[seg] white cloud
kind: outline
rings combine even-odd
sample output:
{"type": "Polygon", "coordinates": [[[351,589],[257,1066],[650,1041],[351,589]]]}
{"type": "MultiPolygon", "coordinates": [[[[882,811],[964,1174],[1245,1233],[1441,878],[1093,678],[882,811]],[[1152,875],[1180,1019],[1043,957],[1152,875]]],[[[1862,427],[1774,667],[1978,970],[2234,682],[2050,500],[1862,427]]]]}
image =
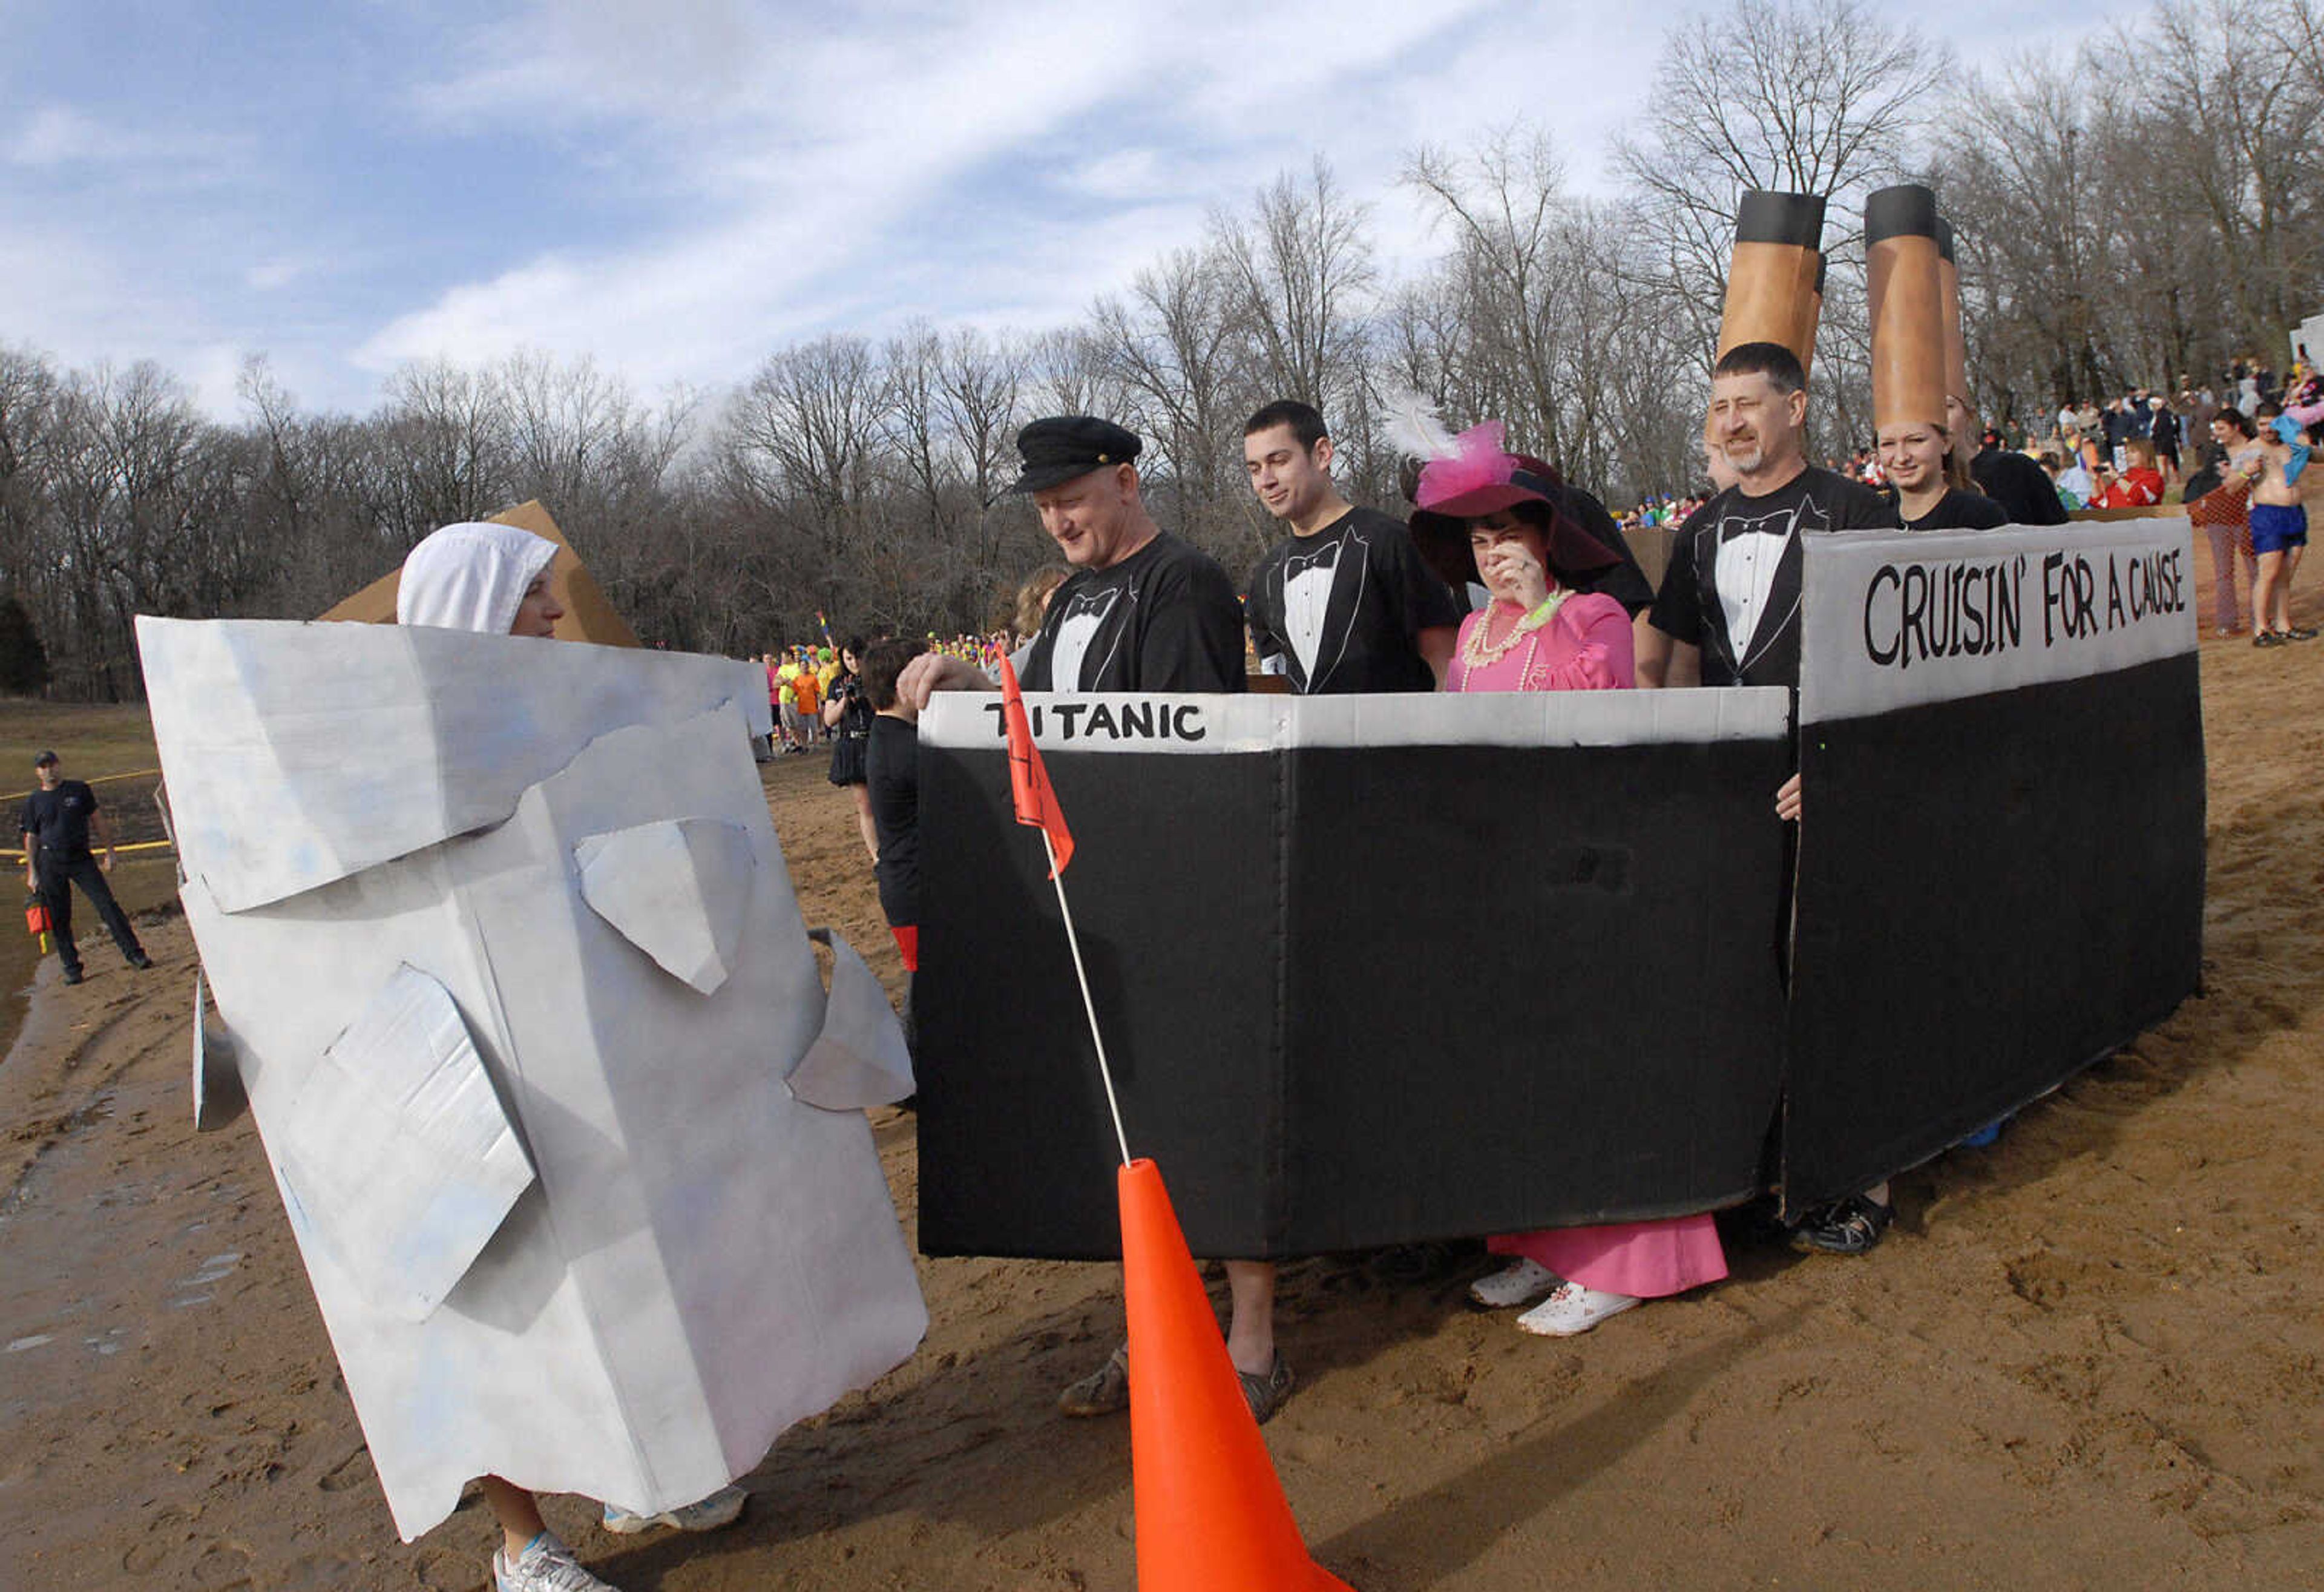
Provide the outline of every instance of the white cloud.
{"type": "MultiPolygon", "coordinates": [[[[1236,0],[1196,0],[1127,14],[1079,0],[1024,0],[1009,10],[889,3],[822,10],[750,0],[487,0],[502,16],[450,34],[417,23],[398,61],[411,79],[354,106],[294,161],[261,125],[262,51],[235,36],[264,14],[215,29],[215,56],[191,61],[209,103],[118,90],[126,118],[104,115],[101,86],[42,85],[51,100],[0,108],[0,302],[24,307],[8,335],[40,338],[70,362],[159,356],[213,400],[234,344],[267,349],[311,402],[366,403],[379,374],[410,357],[491,358],[525,346],[596,358],[641,384],[733,380],[780,343],[836,329],[878,335],[911,318],[1031,329],[1071,320],[1170,249],[1197,242],[1208,214],[1323,153],[1349,199],[1372,207],[1371,235],[1391,276],[1417,270],[1443,248],[1418,197],[1396,184],[1406,154],[1424,142],[1462,148],[1523,116],[1550,132],[1578,190],[1611,194],[1606,135],[1646,104],[1664,28],[1691,10],[1628,15],[1568,0],[1290,0],[1257,11],[1236,0]],[[436,180],[481,194],[514,193],[553,230],[531,236],[447,223],[429,198],[436,180]],[[411,239],[442,240],[422,261],[411,239]]],[[[1966,0],[1944,17],[1968,60],[2070,48],[2088,28],[2061,0],[1966,0]]],[[[1930,14],[1877,0],[1882,18],[1930,27],[1930,14]]]]}
{"type": "Polygon", "coordinates": [[[186,383],[198,405],[214,416],[227,416],[240,408],[237,384],[247,351],[232,343],[208,342],[193,345],[171,363],[174,373],[186,383]]]}
{"type": "MultiPolygon", "coordinates": [[[[392,320],[355,352],[371,369],[446,352],[474,357],[531,345],[575,352],[587,347],[652,381],[685,375],[730,375],[751,362],[746,353],[805,329],[797,305],[849,270],[883,273],[882,239],[930,198],[975,167],[1093,107],[1134,79],[1141,67],[1127,22],[1089,23],[1077,30],[1094,53],[1089,69],[1044,81],[1064,18],[1077,8],[1057,4],[993,24],[954,22],[888,40],[846,36],[816,41],[788,60],[779,110],[723,133],[690,127],[654,142],[658,152],[686,162],[672,180],[706,194],[702,222],[674,236],[582,259],[569,251],[514,264],[392,320]]],[[[620,75],[602,53],[549,52],[554,68],[527,79],[527,92],[570,106],[620,75]]]]}
{"type": "Polygon", "coordinates": [[[1059,187],[1099,199],[1126,201],[1164,187],[1172,180],[1168,163],[1159,152],[1149,146],[1102,152],[1069,170],[1060,180],[1059,187]]]}
{"type": "Polygon", "coordinates": [[[253,292],[273,292],[289,286],[308,276],[317,268],[318,262],[311,257],[294,255],[274,255],[251,264],[243,272],[243,281],[253,292]]]}
{"type": "Polygon", "coordinates": [[[872,319],[934,269],[953,307],[980,314],[963,290],[980,281],[1029,314],[1063,319],[1169,244],[1193,242],[1210,205],[1239,203],[1279,169],[1368,120],[1367,97],[1330,92],[1351,76],[1425,63],[1421,44],[1478,5],[1418,9],[1387,0],[1310,0],[1256,14],[1228,0],[1182,6],[1166,22],[1052,0],[971,20],[925,11],[862,14],[845,27],[782,39],[762,20],[712,0],[696,0],[667,39],[638,22],[659,9],[625,2],[584,22],[569,10],[536,10],[490,30],[471,52],[494,58],[467,76],[426,91],[422,108],[440,116],[630,123],[674,190],[700,196],[701,220],[649,242],[596,252],[499,250],[499,267],[392,319],[355,351],[368,369],[447,352],[468,358],[528,346],[594,351],[648,379],[733,375],[772,343],[816,329],[804,306],[839,295],[871,301],[872,319]],[[898,256],[898,240],[933,206],[976,210],[973,193],[991,194],[984,214],[1038,235],[1051,208],[1090,218],[1096,234],[1047,248],[1035,238],[964,237],[969,267],[898,256]],[[706,50],[746,69],[705,74],[706,50]]]}
{"type": "Polygon", "coordinates": [[[11,328],[12,336],[35,330],[42,346],[72,345],[84,333],[103,326],[127,284],[106,253],[91,247],[66,229],[48,227],[0,229],[0,303],[41,307],[39,326],[11,328]]]}
{"type": "Polygon", "coordinates": [[[445,79],[416,86],[411,101],[423,114],[451,125],[471,125],[516,118],[577,124],[616,117],[678,122],[750,109],[795,34],[761,8],[738,0],[597,0],[585,6],[537,0],[514,16],[476,27],[460,42],[459,55],[478,63],[445,79]]]}
{"type": "Polygon", "coordinates": [[[139,140],[68,106],[47,106],[32,112],[8,143],[7,155],[12,163],[32,167],[49,167],[89,161],[110,161],[134,158],[139,140]]]}
{"type": "Polygon", "coordinates": [[[123,123],[69,105],[50,104],[32,109],[0,147],[8,164],[40,171],[86,165],[121,167],[146,166],[162,169],[180,180],[196,169],[222,170],[226,162],[249,152],[244,140],[123,123]]]}

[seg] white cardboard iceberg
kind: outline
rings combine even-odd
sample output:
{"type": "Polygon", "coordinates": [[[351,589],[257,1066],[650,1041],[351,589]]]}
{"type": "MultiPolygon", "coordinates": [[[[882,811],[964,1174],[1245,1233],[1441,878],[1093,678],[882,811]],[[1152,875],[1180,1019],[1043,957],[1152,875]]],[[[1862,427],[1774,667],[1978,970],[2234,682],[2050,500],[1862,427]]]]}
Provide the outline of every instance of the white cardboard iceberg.
{"type": "Polygon", "coordinates": [[[768,727],[761,672],[749,663],[430,629],[140,618],[139,639],[185,872],[185,910],[398,1529],[408,1540],[443,1520],[477,1474],[652,1513],[695,1500],[755,1467],[781,1430],[901,1363],[926,1330],[925,1312],[866,1122],[796,1096],[787,1081],[813,1052],[816,1098],[862,1104],[909,1091],[899,1032],[876,983],[850,951],[826,998],[747,745],[768,727]]]}

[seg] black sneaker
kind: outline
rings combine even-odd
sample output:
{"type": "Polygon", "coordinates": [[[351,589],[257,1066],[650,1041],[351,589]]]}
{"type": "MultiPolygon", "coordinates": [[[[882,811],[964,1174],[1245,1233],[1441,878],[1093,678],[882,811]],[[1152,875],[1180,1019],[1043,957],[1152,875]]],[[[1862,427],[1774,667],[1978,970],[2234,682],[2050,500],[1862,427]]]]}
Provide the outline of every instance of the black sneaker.
{"type": "Polygon", "coordinates": [[[130,959],[130,966],[136,970],[151,970],[154,965],[149,955],[142,951],[130,959]]]}
{"type": "Polygon", "coordinates": [[[1858,1194],[1810,1209],[1790,1233],[1790,1243],[1795,1250],[1851,1255],[1863,1254],[1877,1245],[1893,1218],[1893,1207],[1858,1194]]]}
{"type": "Polygon", "coordinates": [[[62,982],[67,986],[78,985],[83,982],[84,975],[79,968],[66,969],[62,975],[62,982]]]}

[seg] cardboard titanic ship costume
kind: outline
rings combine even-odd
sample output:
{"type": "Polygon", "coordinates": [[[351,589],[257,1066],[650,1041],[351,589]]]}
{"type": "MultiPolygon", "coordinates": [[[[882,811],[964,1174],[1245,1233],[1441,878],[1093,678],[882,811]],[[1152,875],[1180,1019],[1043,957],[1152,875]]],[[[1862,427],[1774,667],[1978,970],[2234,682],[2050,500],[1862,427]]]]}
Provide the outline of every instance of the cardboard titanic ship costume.
{"type": "MultiPolygon", "coordinates": [[[[1171,1175],[1174,1206],[1196,1254],[1271,1258],[1534,1228],[1655,1219],[1734,1205],[1772,1184],[1788,1219],[1919,1163],[2057,1086],[2163,1017],[2198,986],[2205,867],[2204,753],[2187,524],[2150,519],[2127,525],[1801,534],[1798,688],[1435,696],[1333,697],[1028,695],[1031,727],[1076,839],[1074,912],[1130,1135],[1171,1175]],[[1768,797],[1794,767],[1808,794],[1793,857],[1768,797]]],[[[999,705],[965,696],[935,700],[920,724],[923,885],[919,1238],[927,1254],[1090,1258],[1112,1254],[1111,1133],[1041,853],[1015,834],[999,705]]],[[[1942,421],[1948,384],[1967,393],[1933,194],[1900,188],[1868,209],[1877,406],[1884,418],[1942,421]]],[[[1821,197],[1755,191],[1741,206],[1720,347],[1775,341],[1808,365],[1821,301],[1821,197]]]]}
{"type": "Polygon", "coordinates": [[[444,1520],[478,1474],[651,1513],[689,1503],[756,1467],[779,1432],[907,1358],[927,1321],[862,1106],[910,1091],[909,1062],[877,980],[841,942],[827,997],[747,745],[768,713],[755,664],[438,628],[139,619],[139,639],[185,879],[182,900],[267,1152],[399,1532],[408,1540],[444,1520]]]}

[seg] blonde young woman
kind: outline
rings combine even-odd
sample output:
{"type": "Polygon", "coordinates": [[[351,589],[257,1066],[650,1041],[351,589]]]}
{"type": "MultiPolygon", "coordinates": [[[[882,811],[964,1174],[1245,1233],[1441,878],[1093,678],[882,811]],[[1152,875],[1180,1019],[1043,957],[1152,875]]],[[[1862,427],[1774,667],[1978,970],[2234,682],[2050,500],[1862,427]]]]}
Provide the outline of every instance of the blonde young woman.
{"type": "Polygon", "coordinates": [[[1895,421],[1879,429],[1877,455],[1901,523],[1905,530],[1989,529],[2008,523],[2008,514],[1998,503],[1977,493],[1965,459],[1945,426],[1932,421],[1895,421]]]}

